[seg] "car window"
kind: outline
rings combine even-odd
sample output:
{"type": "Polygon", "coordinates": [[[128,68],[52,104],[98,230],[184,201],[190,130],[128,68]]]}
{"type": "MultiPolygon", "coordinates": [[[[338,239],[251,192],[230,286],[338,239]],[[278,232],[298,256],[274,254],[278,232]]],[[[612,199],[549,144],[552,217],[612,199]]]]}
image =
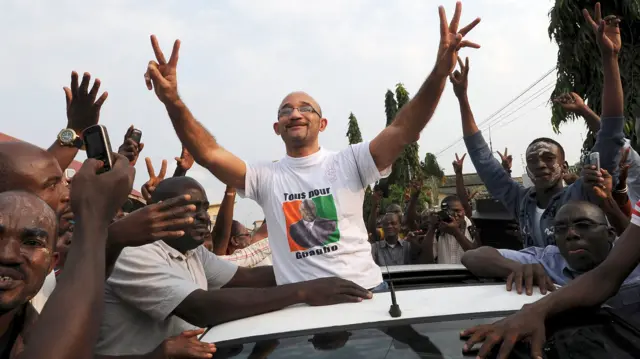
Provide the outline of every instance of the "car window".
{"type": "MultiPolygon", "coordinates": [[[[432,321],[428,322],[350,330],[337,330],[327,333],[317,333],[301,335],[283,336],[233,345],[219,343],[215,359],[231,358],[248,359],[268,358],[275,359],[303,358],[318,359],[330,358],[415,359],[423,358],[442,359],[474,358],[472,356],[463,356],[461,349],[464,342],[458,337],[461,330],[476,325],[493,323],[502,317],[483,317],[473,319],[432,321]]],[[[578,314],[570,313],[555,320],[547,328],[548,340],[544,349],[546,358],[554,358],[607,359],[611,358],[628,359],[638,358],[636,354],[640,352],[640,331],[635,325],[619,315],[608,310],[578,314]]],[[[530,358],[528,344],[518,342],[510,358],[530,358]]]]}
{"type": "Polygon", "coordinates": [[[491,323],[502,318],[496,317],[476,319],[445,321],[365,329],[338,331],[290,337],[229,346],[222,343],[217,345],[216,359],[225,358],[271,358],[275,359],[294,358],[339,358],[387,358],[392,359],[435,358],[463,358],[461,350],[463,341],[459,339],[459,332],[463,329],[475,325],[491,323]]]}

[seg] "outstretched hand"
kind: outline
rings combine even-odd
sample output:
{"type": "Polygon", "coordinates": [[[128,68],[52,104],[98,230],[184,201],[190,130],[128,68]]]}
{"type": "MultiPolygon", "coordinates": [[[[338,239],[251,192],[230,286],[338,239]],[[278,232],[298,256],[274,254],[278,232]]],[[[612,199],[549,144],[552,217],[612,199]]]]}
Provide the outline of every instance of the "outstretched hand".
{"type": "Polygon", "coordinates": [[[195,330],[184,331],[179,335],[165,339],[160,346],[156,349],[154,358],[171,359],[204,358],[211,358],[216,350],[215,344],[206,343],[199,340],[197,336],[204,333],[204,329],[197,329],[195,330]]]}
{"type": "Polygon", "coordinates": [[[606,16],[604,19],[602,18],[601,7],[599,1],[595,6],[595,12],[594,10],[595,19],[591,17],[590,13],[587,9],[583,9],[583,15],[588,24],[592,27],[600,50],[603,54],[610,55],[618,55],[621,49],[621,38],[619,25],[621,21],[617,16],[613,15],[606,16]]]}
{"type": "Polygon", "coordinates": [[[151,35],[151,44],[157,61],[149,61],[147,71],[144,76],[147,88],[151,90],[153,89],[160,100],[165,104],[169,104],[177,102],[179,98],[177,86],[177,65],[179,56],[180,40],[175,40],[170,58],[168,62],[166,60],[155,35],[151,35]]]}
{"type": "Polygon", "coordinates": [[[94,83],[90,91],[88,90],[91,79],[91,75],[86,71],[83,76],[82,82],[78,85],[78,75],[74,70],[71,75],[71,82],[70,87],[63,87],[65,94],[67,118],[68,119],[67,128],[73,129],[79,136],[85,128],[98,124],[101,107],[108,97],[108,93],[106,91],[96,100],[101,83],[99,79],[95,79],[94,83]]]}
{"type": "Polygon", "coordinates": [[[469,32],[480,22],[480,18],[477,18],[462,29],[458,30],[462,8],[462,4],[458,0],[456,7],[451,23],[447,24],[447,20],[446,13],[443,6],[439,6],[440,30],[440,41],[437,60],[435,68],[436,73],[442,76],[447,76],[451,74],[455,67],[458,56],[458,51],[462,48],[467,47],[476,48],[480,48],[480,45],[463,39],[465,35],[469,32]]]}
{"type": "Polygon", "coordinates": [[[584,101],[578,94],[574,92],[565,93],[552,100],[554,103],[560,105],[565,111],[573,113],[579,113],[584,109],[585,105],[584,101]]]}
{"type": "Polygon", "coordinates": [[[513,159],[512,155],[508,155],[508,149],[506,148],[505,147],[504,154],[497,151],[497,152],[501,159],[501,164],[504,169],[508,171],[510,171],[512,167],[512,163],[513,159]]]}

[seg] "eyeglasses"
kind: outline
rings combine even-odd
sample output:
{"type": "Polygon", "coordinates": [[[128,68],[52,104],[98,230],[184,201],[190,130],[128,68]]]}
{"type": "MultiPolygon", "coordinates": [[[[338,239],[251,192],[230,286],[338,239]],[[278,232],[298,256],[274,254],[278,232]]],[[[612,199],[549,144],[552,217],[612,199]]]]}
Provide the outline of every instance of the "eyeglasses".
{"type": "Polygon", "coordinates": [[[301,114],[310,113],[315,113],[319,115],[317,116],[321,116],[319,112],[314,109],[311,105],[303,105],[305,106],[297,107],[287,107],[281,108],[278,112],[278,117],[289,117],[293,112],[293,111],[297,109],[301,114]]]}
{"type": "Polygon", "coordinates": [[[579,221],[571,224],[559,224],[553,226],[554,234],[558,235],[562,235],[566,234],[569,230],[569,228],[573,228],[576,232],[580,234],[584,234],[597,228],[601,226],[607,226],[607,224],[593,222],[587,221],[579,221]]]}

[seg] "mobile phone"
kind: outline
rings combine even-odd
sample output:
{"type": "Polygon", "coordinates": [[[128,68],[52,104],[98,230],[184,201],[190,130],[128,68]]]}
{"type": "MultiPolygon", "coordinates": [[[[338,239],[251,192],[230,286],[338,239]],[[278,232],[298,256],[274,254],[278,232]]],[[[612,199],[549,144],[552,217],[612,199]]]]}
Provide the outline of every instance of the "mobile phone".
{"type": "Polygon", "coordinates": [[[138,144],[140,144],[142,134],[141,130],[137,129],[134,128],[132,131],[130,136],[128,137],[138,144]]]}
{"type": "Polygon", "coordinates": [[[112,149],[106,127],[101,125],[94,125],[85,129],[83,133],[83,137],[86,148],[87,156],[89,158],[93,158],[102,161],[104,164],[103,168],[98,171],[98,173],[103,173],[108,171],[113,167],[112,149]]]}
{"type": "Polygon", "coordinates": [[[588,156],[588,164],[595,166],[598,171],[600,170],[600,159],[599,152],[591,152],[588,156]]]}

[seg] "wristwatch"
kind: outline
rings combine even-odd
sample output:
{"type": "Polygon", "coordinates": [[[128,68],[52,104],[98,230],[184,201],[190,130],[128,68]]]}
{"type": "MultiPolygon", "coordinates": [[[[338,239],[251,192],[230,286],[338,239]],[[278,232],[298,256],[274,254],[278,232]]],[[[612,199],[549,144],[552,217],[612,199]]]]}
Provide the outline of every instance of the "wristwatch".
{"type": "Polygon", "coordinates": [[[69,128],[65,128],[59,132],[57,137],[60,145],[68,147],[75,147],[79,149],[83,147],[84,143],[82,139],[78,136],[74,130],[69,128]]]}

